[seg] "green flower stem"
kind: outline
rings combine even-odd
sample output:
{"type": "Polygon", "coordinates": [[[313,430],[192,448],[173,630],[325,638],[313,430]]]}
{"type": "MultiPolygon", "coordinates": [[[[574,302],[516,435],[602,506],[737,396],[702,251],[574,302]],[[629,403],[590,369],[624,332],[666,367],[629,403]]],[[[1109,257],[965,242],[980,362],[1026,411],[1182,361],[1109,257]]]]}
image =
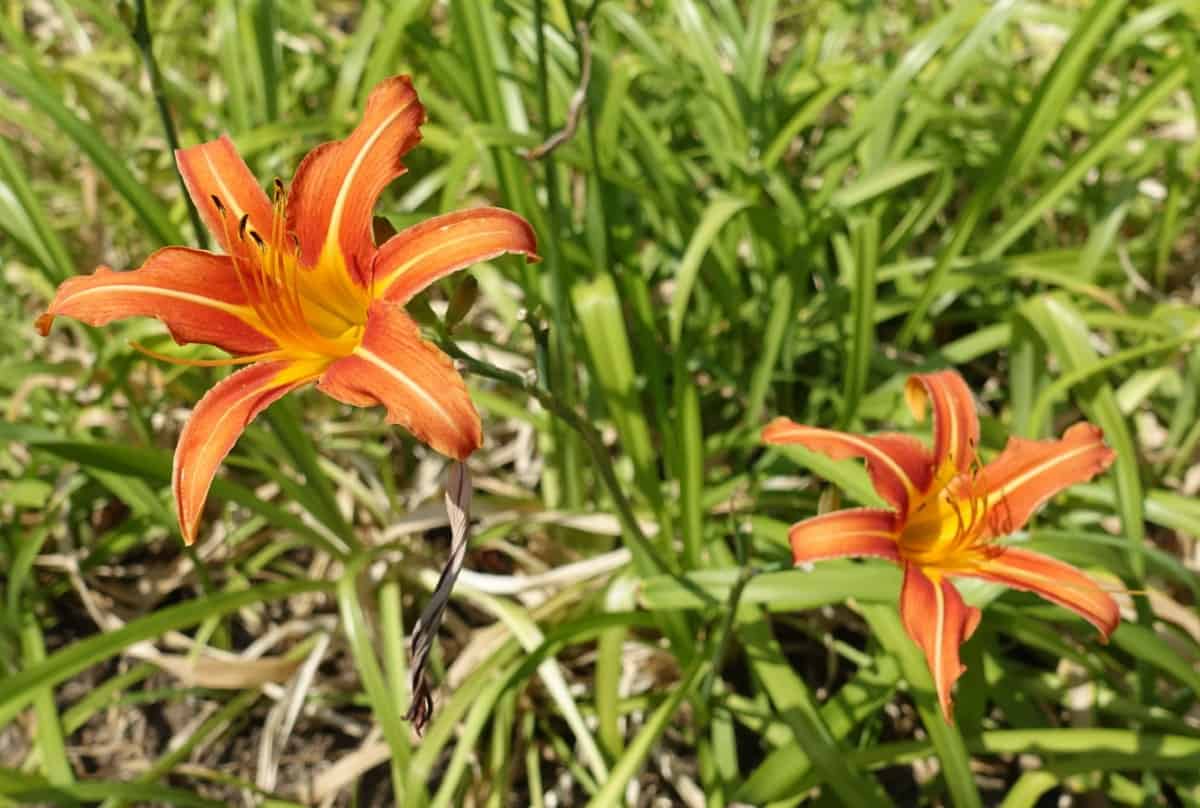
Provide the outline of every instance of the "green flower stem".
{"type": "MultiPolygon", "coordinates": [[[[565,218],[560,193],[557,164],[552,154],[547,153],[542,159],[550,218],[550,237],[543,240],[546,263],[550,271],[551,299],[555,326],[551,344],[550,376],[569,407],[577,398],[577,384],[574,375],[575,360],[570,330],[565,320],[571,307],[567,291],[571,283],[569,270],[563,258],[559,240],[565,218]]],[[[562,477],[564,503],[570,508],[578,507],[583,502],[582,471],[578,446],[568,434],[555,429],[553,438],[562,477]]],[[[535,3],[535,24],[537,37],[539,103],[544,138],[551,135],[548,64],[544,20],[544,0],[535,3]]]]}
{"type": "MultiPolygon", "coordinates": [[[[170,109],[161,74],[154,56],[145,0],[136,0],[136,16],[131,31],[132,38],[139,50],[144,61],[169,148],[174,152],[179,148],[179,140],[170,109]]],[[[177,169],[176,174],[187,208],[198,246],[204,249],[208,247],[207,232],[200,219],[182,176],[177,169]]]]}
{"type": "Polygon", "coordinates": [[[573,409],[563,404],[552,393],[515,372],[505,370],[470,356],[449,340],[443,339],[438,344],[446,353],[463,364],[470,373],[497,381],[515,388],[534,398],[547,410],[577,432],[590,451],[597,468],[616,506],[619,519],[625,532],[634,544],[636,551],[650,560],[659,572],[674,576],[679,572],[654,546],[641,528],[628,499],[622,490],[606,448],[597,430],[573,409]]]}

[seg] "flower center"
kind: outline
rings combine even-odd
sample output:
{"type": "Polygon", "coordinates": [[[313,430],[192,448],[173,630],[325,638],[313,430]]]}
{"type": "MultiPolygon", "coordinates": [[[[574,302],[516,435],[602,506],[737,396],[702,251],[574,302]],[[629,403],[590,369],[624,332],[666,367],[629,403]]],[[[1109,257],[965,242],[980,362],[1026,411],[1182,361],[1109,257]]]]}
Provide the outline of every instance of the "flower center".
{"type": "MultiPolygon", "coordinates": [[[[323,253],[317,265],[309,267],[300,264],[295,235],[286,232],[286,195],[281,182],[276,179],[272,231],[267,238],[250,227],[246,215],[237,224],[236,234],[230,232],[231,222],[226,218],[227,240],[238,278],[249,303],[260,322],[259,327],[277,342],[280,353],[294,359],[332,359],[349,355],[361,343],[369,301],[368,293],[351,280],[341,255],[334,251],[323,253]]],[[[215,196],[212,200],[224,215],[224,207],[215,196]]]]}
{"type": "Polygon", "coordinates": [[[915,564],[949,570],[970,569],[999,550],[999,546],[992,543],[990,533],[987,529],[987,499],[976,494],[974,473],[958,474],[953,466],[947,463],[939,471],[927,492],[911,506],[898,540],[900,557],[915,564]]]}

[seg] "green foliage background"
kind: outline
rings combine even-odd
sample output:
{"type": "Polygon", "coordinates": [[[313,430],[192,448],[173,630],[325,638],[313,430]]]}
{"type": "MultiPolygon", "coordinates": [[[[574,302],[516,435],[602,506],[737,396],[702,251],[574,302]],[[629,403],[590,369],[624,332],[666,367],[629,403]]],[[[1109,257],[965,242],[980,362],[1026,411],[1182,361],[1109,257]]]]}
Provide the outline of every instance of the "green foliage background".
{"type": "MultiPolygon", "coordinates": [[[[475,459],[477,532],[435,660],[436,718],[419,740],[400,718],[408,704],[405,637],[443,562],[438,460],[371,411],[351,411],[309,392],[273,408],[239,443],[213,493],[204,540],[186,552],[179,541],[168,486],[171,446],[187,409],[222,372],[164,366],[129,349],[130,339],[169,350],[160,325],[136,320],[99,330],[63,323],[44,341],[31,326],[60,280],[102,264],[131,268],[164,243],[196,243],[128,5],[41,0],[0,6],[0,257],[3,261],[0,373],[0,564],[0,799],[10,804],[652,805],[1037,805],[1062,793],[1099,792],[1119,804],[1200,805],[1200,621],[1196,617],[1200,368],[1196,306],[1200,9],[1195,2],[780,2],[772,0],[421,2],[151,2],[148,22],[166,104],[186,146],[229,132],[260,178],[287,177],[309,147],[349,132],[368,91],[383,76],[409,72],[430,114],[422,145],[376,211],[397,226],[472,204],[503,204],[533,222],[545,260],[535,267],[505,260],[473,270],[481,299],[453,337],[464,349],[524,374],[521,386],[471,379],[489,441],[475,459]],[[757,433],[769,415],[843,429],[914,428],[899,395],[908,373],[948,366],[963,372],[982,404],[985,457],[1010,435],[1049,437],[1081,417],[1101,425],[1120,458],[1110,474],[1058,497],[1021,540],[1148,596],[1126,601],[1126,620],[1106,647],[1073,615],[1018,593],[963,587],[986,616],[965,652],[955,725],[940,721],[925,665],[894,612],[899,574],[881,563],[826,562],[809,571],[788,568],[787,524],[815,513],[821,497],[872,501],[859,467],[761,447],[757,433]],[[563,124],[581,75],[581,22],[590,34],[591,79],[575,136],[539,162],[520,155],[563,124]],[[583,433],[532,402],[531,391],[582,417],[583,433]]],[[[454,283],[428,294],[430,327],[454,283]]]]}

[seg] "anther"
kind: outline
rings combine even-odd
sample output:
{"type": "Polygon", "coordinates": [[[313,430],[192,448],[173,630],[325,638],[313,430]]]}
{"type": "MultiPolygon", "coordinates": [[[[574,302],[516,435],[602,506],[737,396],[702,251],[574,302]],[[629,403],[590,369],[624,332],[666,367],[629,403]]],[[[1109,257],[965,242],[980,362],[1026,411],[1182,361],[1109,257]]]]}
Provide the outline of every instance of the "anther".
{"type": "Polygon", "coordinates": [[[249,230],[249,234],[251,238],[255,241],[256,245],[261,249],[265,249],[265,241],[261,238],[257,232],[253,230],[249,230]]]}
{"type": "Polygon", "coordinates": [[[244,214],[239,221],[238,231],[239,229],[239,239],[244,240],[246,236],[248,221],[249,217],[248,214],[244,214]]]}
{"type": "Polygon", "coordinates": [[[275,176],[273,182],[276,198],[277,200],[283,196],[285,192],[285,188],[281,179],[275,176]]]}
{"type": "Polygon", "coordinates": [[[221,215],[225,214],[225,208],[221,200],[217,195],[213,194],[210,198],[214,206],[221,215]]]}

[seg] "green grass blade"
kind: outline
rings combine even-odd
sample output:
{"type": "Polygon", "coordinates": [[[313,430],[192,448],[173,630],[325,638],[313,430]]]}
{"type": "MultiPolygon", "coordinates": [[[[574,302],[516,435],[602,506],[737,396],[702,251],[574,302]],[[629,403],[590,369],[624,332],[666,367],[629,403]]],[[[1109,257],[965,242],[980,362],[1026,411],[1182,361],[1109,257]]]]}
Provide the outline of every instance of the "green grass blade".
{"type": "Polygon", "coordinates": [[[748,206],[749,202],[741,198],[723,195],[715,198],[706,208],[682,258],[676,270],[676,287],[669,309],[671,344],[678,346],[681,339],[685,313],[704,257],[718,233],[734,215],[748,206]]]}
{"type": "Polygon", "coordinates": [[[333,585],[320,581],[291,580],[260,585],[241,590],[214,594],[156,611],[128,623],[119,629],[80,640],[52,654],[40,663],[26,668],[0,681],[0,727],[10,722],[23,707],[36,696],[38,689],[55,685],[89,667],[120,653],[134,643],[155,638],[169,631],[187,628],[212,617],[225,615],[250,605],[277,600],[298,594],[328,591],[333,585]]]}
{"type": "Polygon", "coordinates": [[[888,195],[904,184],[937,171],[942,165],[937,161],[921,159],[914,159],[891,163],[876,171],[835,192],[829,201],[838,208],[852,208],[878,197],[888,195]]]}
{"type": "Polygon", "coordinates": [[[902,348],[911,344],[934,299],[942,290],[945,277],[954,261],[962,254],[976,227],[993,204],[996,194],[1004,183],[1022,176],[1028,164],[1061,117],[1090,64],[1089,57],[1125,5],[1125,0],[1099,0],[1087,10],[1049,72],[1040,84],[1034,97],[1025,107],[958,221],[948,244],[941,249],[935,266],[903,324],[896,339],[902,348]]]}
{"type": "Polygon", "coordinates": [[[388,76],[397,72],[397,65],[404,63],[401,49],[406,40],[405,31],[411,22],[426,16],[433,0],[402,0],[388,4],[388,14],[377,37],[374,40],[361,85],[366,92],[388,76]]]}
{"type": "MultiPolygon", "coordinates": [[[[55,701],[53,686],[48,685],[38,689],[33,698],[33,704],[36,723],[35,740],[39,761],[50,783],[56,785],[68,785],[75,782],[74,772],[68,759],[64,742],[64,733],[55,701]]],[[[21,639],[23,663],[26,668],[33,667],[45,661],[45,646],[41,628],[32,612],[27,612],[24,616],[21,632],[21,639]]]]}
{"type": "Polygon", "coordinates": [[[1023,211],[981,249],[980,254],[985,260],[998,257],[1037,222],[1072,189],[1102,160],[1120,148],[1126,147],[1130,136],[1153,112],[1161,108],[1165,100],[1183,84],[1187,76],[1187,65],[1182,59],[1177,61],[1134,99],[1124,106],[1109,126],[1093,140],[1087,149],[1075,157],[1066,167],[1055,173],[1054,182],[1033,200],[1025,205],[1023,211]]]}
{"type": "Polygon", "coordinates": [[[778,6],[778,0],[756,0],[751,3],[747,17],[745,37],[742,42],[740,58],[737,66],[740,78],[750,98],[756,101],[760,99],[768,65],[778,6]]]}
{"type": "Polygon", "coordinates": [[[915,104],[913,110],[907,115],[891,146],[891,155],[894,160],[904,156],[917,138],[926,128],[937,110],[937,102],[944,98],[952,89],[969,75],[968,71],[986,54],[988,42],[1005,26],[1013,14],[1021,7],[1017,0],[1000,0],[992,4],[939,68],[933,77],[920,88],[922,103],[915,104]]]}
{"type": "Polygon", "coordinates": [[[0,179],[11,190],[17,205],[2,226],[7,228],[14,224],[17,213],[26,218],[30,226],[28,246],[40,257],[48,280],[56,284],[76,273],[74,262],[60,237],[51,225],[42,206],[37,199],[26,173],[17,162],[6,139],[0,137],[0,179]]]}
{"type": "Polygon", "coordinates": [[[847,427],[856,416],[859,402],[866,386],[872,357],[875,350],[875,313],[879,236],[879,219],[869,214],[852,222],[853,256],[842,256],[851,263],[841,271],[853,280],[851,292],[852,306],[850,321],[850,354],[844,374],[842,424],[847,427]]]}
{"type": "MultiPolygon", "coordinates": [[[[130,447],[81,441],[37,440],[37,448],[91,467],[150,480],[166,486],[170,482],[172,462],[170,452],[156,449],[130,447]]],[[[289,530],[313,545],[324,549],[336,556],[343,556],[347,550],[333,543],[330,538],[307,525],[300,519],[282,508],[264,500],[247,487],[222,479],[215,479],[211,488],[211,495],[234,502],[269,519],[272,523],[289,530]]],[[[0,438],[5,434],[4,425],[0,423],[0,438]]]]}
{"type": "MultiPolygon", "coordinates": [[[[1137,451],[1126,421],[1119,408],[1112,388],[1102,378],[1091,380],[1077,386],[1077,395],[1086,414],[1104,430],[1106,441],[1116,454],[1115,483],[1124,534],[1128,540],[1131,562],[1136,572],[1136,580],[1141,580],[1145,571],[1142,550],[1144,535],[1143,493],[1137,451]]],[[[1065,372],[1072,373],[1091,366],[1100,360],[1090,342],[1089,332],[1075,308],[1064,300],[1044,295],[1029,301],[1022,307],[1022,314],[1039,333],[1065,372]]]]}
{"type": "Polygon", "coordinates": [[[617,762],[608,778],[604,781],[601,789],[588,804],[589,808],[615,808],[624,804],[624,794],[627,784],[638,772],[655,744],[666,730],[669,723],[682,704],[695,688],[708,664],[702,655],[697,655],[679,682],[668,697],[649,717],[645,724],[617,762]]]}
{"type": "Polygon", "coordinates": [[[680,353],[677,358],[676,407],[677,428],[679,439],[675,444],[678,455],[674,460],[679,483],[679,504],[682,526],[684,568],[694,569],[701,565],[703,554],[704,508],[703,504],[704,472],[704,438],[702,430],[699,391],[687,372],[680,353]]]}
{"type": "MultiPolygon", "coordinates": [[[[447,764],[442,781],[429,808],[451,808],[462,803],[459,786],[475,753],[485,726],[490,721],[495,720],[496,706],[504,692],[505,678],[497,674],[473,701],[466,718],[459,729],[454,750],[447,764]]],[[[495,732],[503,732],[504,728],[496,727],[495,732]]]]}
{"type": "Polygon", "coordinates": [[[375,654],[371,631],[358,598],[358,577],[363,567],[363,563],[352,563],[336,585],[337,599],[343,627],[355,664],[374,715],[381,727],[390,750],[392,788],[396,806],[405,804],[405,772],[409,763],[408,752],[408,728],[402,718],[407,708],[395,699],[395,691],[388,687],[375,654]]]}
{"type": "Polygon", "coordinates": [[[321,521],[351,547],[356,547],[358,543],[355,533],[342,514],[329,479],[320,468],[318,455],[311,438],[301,425],[299,409],[294,399],[283,398],[266,411],[269,424],[303,476],[307,495],[309,491],[313,496],[306,496],[306,504],[313,516],[321,521]]]}
{"type": "Polygon", "coordinates": [[[71,784],[52,784],[40,779],[8,769],[0,769],[0,796],[18,800],[21,805],[42,804],[78,808],[85,804],[94,804],[108,797],[119,797],[144,804],[175,806],[182,808],[227,808],[226,803],[201,797],[188,791],[164,786],[101,780],[92,780],[71,784]]]}
{"type": "Polygon", "coordinates": [[[385,4],[381,2],[370,2],[365,5],[347,51],[340,61],[330,112],[333,119],[343,119],[360,96],[359,89],[369,55],[384,24],[385,4]]]}
{"type": "Polygon", "coordinates": [[[943,776],[953,804],[961,808],[982,808],[983,803],[970,766],[970,756],[958,727],[945,723],[926,661],[920,650],[909,637],[903,627],[894,606],[864,605],[861,610],[877,638],[899,663],[902,674],[915,690],[913,695],[923,723],[941,762],[943,776]]]}
{"type": "MultiPolygon", "coordinates": [[[[854,728],[867,721],[893,696],[899,677],[899,668],[891,657],[883,656],[875,659],[876,666],[869,669],[860,668],[851,680],[838,689],[837,693],[820,707],[821,716],[834,736],[842,744],[854,728]]],[[[754,804],[767,804],[801,792],[813,766],[800,746],[792,740],[789,732],[786,742],[776,747],[754,770],[736,792],[736,798],[754,804]]],[[[770,729],[761,734],[770,739],[770,729]]]]}
{"type": "Polygon", "coordinates": [[[746,604],[744,598],[737,619],[738,637],[751,660],[753,675],[774,706],[775,712],[792,728],[796,741],[804,751],[816,771],[844,804],[860,806],[881,806],[889,804],[878,783],[869,775],[847,762],[844,752],[821,715],[809,687],[793,670],[760,608],[746,604]]]}
{"type": "Polygon", "coordinates": [[[610,275],[599,275],[593,281],[577,284],[571,292],[579,328],[587,347],[590,364],[604,401],[616,425],[624,451],[633,462],[638,487],[656,509],[661,511],[663,505],[658,482],[657,458],[637,386],[636,367],[618,293],[610,275]]]}
{"type": "Polygon", "coordinates": [[[28,73],[0,59],[0,82],[8,85],[51,119],[64,134],[91,158],[95,165],[129,204],[157,241],[163,244],[178,244],[183,242],[182,236],[165,214],[165,207],[126,169],[126,162],[101,137],[94,127],[80,119],[57,98],[50,89],[28,73]]]}
{"type": "MultiPolygon", "coordinates": [[[[789,568],[755,575],[745,587],[740,599],[742,603],[764,606],[774,611],[798,611],[839,603],[850,597],[867,602],[895,601],[899,593],[900,575],[896,568],[882,564],[858,565],[828,560],[810,571],[789,568]]],[[[727,601],[741,571],[730,566],[691,572],[681,580],[665,575],[644,578],[637,590],[638,602],[644,609],[657,610],[716,608],[727,601]]]]}
{"type": "Polygon", "coordinates": [[[279,22],[276,7],[276,0],[258,0],[253,5],[253,49],[260,85],[260,96],[263,102],[266,122],[273,122],[279,118],[279,48],[276,37],[279,22]]]}
{"type": "MultiPolygon", "coordinates": [[[[549,658],[538,665],[538,674],[575,736],[575,741],[580,748],[582,761],[599,783],[605,781],[610,775],[606,762],[566,683],[561,667],[555,659],[549,658]]],[[[527,652],[534,651],[543,643],[544,635],[524,610],[508,601],[476,590],[460,582],[457,592],[500,619],[527,652]]]]}
{"type": "Polygon", "coordinates": [[[761,354],[751,376],[747,396],[747,403],[743,422],[744,428],[751,429],[759,425],[762,420],[768,390],[779,361],[782,348],[791,323],[795,316],[796,284],[792,273],[779,273],[772,283],[770,297],[771,305],[761,347],[761,354]]]}

